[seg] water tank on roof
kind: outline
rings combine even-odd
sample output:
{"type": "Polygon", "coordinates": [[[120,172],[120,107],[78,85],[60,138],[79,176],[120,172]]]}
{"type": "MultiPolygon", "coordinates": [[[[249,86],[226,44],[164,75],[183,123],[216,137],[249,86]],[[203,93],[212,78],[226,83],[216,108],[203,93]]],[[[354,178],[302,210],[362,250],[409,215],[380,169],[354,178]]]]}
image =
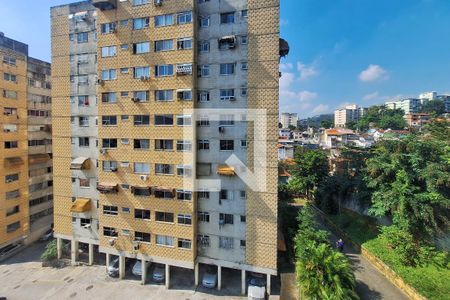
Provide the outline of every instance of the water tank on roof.
{"type": "Polygon", "coordinates": [[[97,8],[101,10],[109,10],[116,9],[117,5],[117,0],[92,0],[92,5],[97,8]]]}
{"type": "Polygon", "coordinates": [[[288,55],[289,53],[290,48],[288,42],[285,40],[281,38],[279,40],[279,52],[280,58],[282,58],[288,55]]]}

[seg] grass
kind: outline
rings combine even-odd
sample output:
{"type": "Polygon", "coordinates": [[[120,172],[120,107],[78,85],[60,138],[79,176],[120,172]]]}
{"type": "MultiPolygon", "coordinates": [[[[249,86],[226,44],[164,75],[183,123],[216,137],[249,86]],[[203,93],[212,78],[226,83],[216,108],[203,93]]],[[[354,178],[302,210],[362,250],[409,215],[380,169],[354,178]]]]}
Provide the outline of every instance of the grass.
{"type": "Polygon", "coordinates": [[[397,255],[387,246],[385,241],[377,237],[378,233],[375,220],[372,218],[344,209],[340,215],[329,215],[329,218],[349,236],[353,241],[358,243],[371,252],[389,266],[407,283],[413,287],[421,294],[431,300],[448,300],[450,293],[450,285],[449,281],[450,275],[450,268],[439,268],[433,265],[413,267],[405,266],[399,262],[397,255]]]}

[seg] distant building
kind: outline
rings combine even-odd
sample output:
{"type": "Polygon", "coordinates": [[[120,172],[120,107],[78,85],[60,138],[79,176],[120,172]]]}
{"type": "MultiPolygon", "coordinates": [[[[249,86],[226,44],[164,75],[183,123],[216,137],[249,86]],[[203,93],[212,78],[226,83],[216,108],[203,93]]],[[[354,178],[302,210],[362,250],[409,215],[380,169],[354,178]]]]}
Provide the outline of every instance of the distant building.
{"type": "Polygon", "coordinates": [[[282,128],[289,128],[289,126],[293,126],[296,127],[298,126],[297,121],[298,123],[298,115],[295,113],[283,113],[281,114],[280,123],[282,124],[282,128]]]}
{"type": "Polygon", "coordinates": [[[450,95],[438,95],[437,92],[433,91],[434,92],[428,92],[420,94],[419,99],[420,97],[421,103],[422,105],[426,104],[428,101],[437,100],[441,101],[444,103],[445,107],[445,112],[448,113],[450,112],[450,95]]]}
{"type": "Polygon", "coordinates": [[[334,116],[335,127],[341,127],[341,128],[345,127],[348,123],[353,121],[354,122],[358,121],[367,111],[367,108],[363,108],[358,106],[359,105],[349,105],[344,108],[336,110],[335,111],[335,118],[334,116]]]}
{"type": "Polygon", "coordinates": [[[387,108],[392,109],[401,109],[403,110],[405,114],[412,113],[416,113],[420,112],[422,105],[423,100],[416,98],[407,98],[403,99],[394,101],[390,101],[385,103],[387,108]]]}
{"type": "Polygon", "coordinates": [[[408,113],[410,114],[405,114],[404,118],[409,127],[420,127],[426,124],[430,121],[430,115],[425,113],[408,113]]]}

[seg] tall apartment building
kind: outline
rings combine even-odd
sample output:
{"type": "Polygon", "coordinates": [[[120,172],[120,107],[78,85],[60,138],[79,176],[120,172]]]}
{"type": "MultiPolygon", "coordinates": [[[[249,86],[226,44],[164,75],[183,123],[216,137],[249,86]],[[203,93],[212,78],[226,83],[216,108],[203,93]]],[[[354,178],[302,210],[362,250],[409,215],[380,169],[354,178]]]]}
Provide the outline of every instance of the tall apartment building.
{"type": "MultiPolygon", "coordinates": [[[[95,0],[52,7],[53,120],[55,195],[55,232],[60,256],[65,242],[70,241],[72,262],[76,262],[80,242],[89,245],[89,263],[93,263],[94,249],[106,254],[107,264],[113,255],[119,257],[120,278],[124,277],[126,258],[141,260],[143,264],[156,263],[165,265],[167,288],[170,284],[170,271],[175,267],[191,269],[197,285],[201,272],[208,266],[216,266],[220,290],[222,268],[228,268],[240,273],[245,294],[247,271],[267,274],[269,291],[271,275],[277,275],[277,164],[279,31],[279,0],[233,0],[222,1],[172,0],[95,0]],[[248,187],[238,174],[246,169],[240,164],[231,165],[226,162],[233,153],[251,171],[263,170],[267,175],[258,177],[257,182],[265,181],[267,187],[263,190],[248,187]],[[254,131],[264,127],[266,152],[257,150],[258,141],[254,131]],[[241,113],[247,109],[252,109],[264,117],[264,121],[253,122],[241,113]],[[220,188],[204,185],[205,180],[220,182],[220,188]]],[[[141,277],[145,283],[146,271],[141,277]]]]}
{"type": "Polygon", "coordinates": [[[0,33],[0,142],[0,259],[5,257],[23,244],[29,243],[37,239],[50,228],[53,220],[52,211],[51,138],[50,127],[50,64],[28,56],[28,45],[9,38],[0,33]]]}
{"type": "Polygon", "coordinates": [[[421,100],[416,98],[407,98],[403,99],[394,101],[389,101],[385,103],[387,108],[392,109],[401,109],[403,110],[405,114],[412,113],[416,113],[420,112],[422,105],[421,100]]]}
{"type": "Polygon", "coordinates": [[[280,119],[280,123],[282,124],[282,128],[289,128],[289,126],[292,126],[297,127],[298,119],[298,115],[295,113],[282,113],[280,119]]]}
{"type": "Polygon", "coordinates": [[[350,122],[355,122],[359,120],[367,111],[367,108],[363,108],[358,106],[359,105],[349,105],[344,108],[336,110],[335,111],[335,115],[334,119],[335,127],[344,127],[350,122]]]}

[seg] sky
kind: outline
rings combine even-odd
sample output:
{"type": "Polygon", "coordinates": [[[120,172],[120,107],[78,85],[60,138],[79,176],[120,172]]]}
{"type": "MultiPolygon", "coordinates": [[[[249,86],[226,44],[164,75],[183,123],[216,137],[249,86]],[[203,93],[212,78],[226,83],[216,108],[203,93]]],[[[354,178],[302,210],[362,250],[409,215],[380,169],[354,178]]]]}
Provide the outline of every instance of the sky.
{"type": "MultiPolygon", "coordinates": [[[[332,112],[337,108],[353,103],[363,106],[368,106],[403,97],[417,97],[421,92],[434,91],[444,94],[450,92],[450,0],[281,0],[281,13],[280,22],[281,36],[289,42],[291,50],[287,58],[282,59],[280,67],[283,74],[280,80],[280,112],[297,112],[301,118],[332,112]]],[[[30,55],[43,60],[50,60],[50,28],[49,7],[72,2],[68,0],[0,0],[2,15],[0,19],[0,30],[7,36],[29,44],[30,48],[30,55]]]]}

